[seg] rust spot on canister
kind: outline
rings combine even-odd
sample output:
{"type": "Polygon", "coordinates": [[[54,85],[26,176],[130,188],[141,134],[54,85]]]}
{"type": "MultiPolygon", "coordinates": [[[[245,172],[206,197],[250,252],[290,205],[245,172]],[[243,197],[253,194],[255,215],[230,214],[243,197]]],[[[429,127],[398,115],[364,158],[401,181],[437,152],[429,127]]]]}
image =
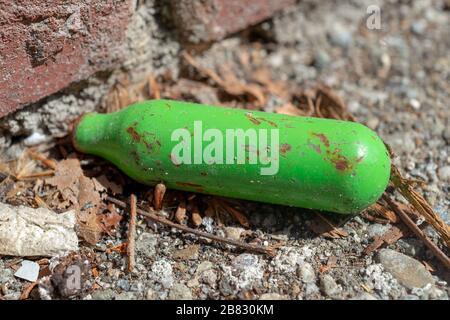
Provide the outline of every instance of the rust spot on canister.
{"type": "Polygon", "coordinates": [[[285,143],[280,146],[280,152],[283,156],[284,155],[288,152],[291,151],[292,148],[290,144],[285,143]]]}
{"type": "Polygon", "coordinates": [[[190,187],[197,188],[203,188],[203,186],[193,183],[187,182],[176,182],[177,185],[190,187]]]}
{"type": "Polygon", "coordinates": [[[276,128],[278,128],[277,124],[275,122],[268,120],[264,118],[256,118],[259,120],[266,122],[270,125],[276,128]]]}
{"type": "Polygon", "coordinates": [[[350,169],[351,167],[351,166],[348,161],[348,160],[344,158],[345,159],[336,159],[330,160],[335,164],[335,168],[340,171],[346,171],[350,169]]]}
{"type": "Polygon", "coordinates": [[[140,142],[141,138],[141,137],[138,133],[133,126],[129,126],[131,127],[128,127],[126,131],[131,135],[132,139],[136,142],[140,142]]]}
{"type": "Polygon", "coordinates": [[[253,123],[256,125],[260,125],[261,123],[260,121],[253,117],[253,114],[248,112],[248,113],[245,114],[248,119],[253,123]]]}
{"type": "Polygon", "coordinates": [[[326,134],[320,133],[314,133],[312,134],[320,139],[320,140],[324,145],[324,146],[328,148],[330,145],[329,139],[324,135],[326,134]]]}
{"type": "Polygon", "coordinates": [[[195,190],[196,191],[201,193],[204,192],[203,186],[194,183],[186,182],[175,182],[177,185],[187,187],[194,188],[195,190]]]}
{"type": "Polygon", "coordinates": [[[315,144],[309,144],[307,145],[313,149],[313,150],[319,154],[323,153],[322,152],[322,151],[319,145],[315,144]]]}

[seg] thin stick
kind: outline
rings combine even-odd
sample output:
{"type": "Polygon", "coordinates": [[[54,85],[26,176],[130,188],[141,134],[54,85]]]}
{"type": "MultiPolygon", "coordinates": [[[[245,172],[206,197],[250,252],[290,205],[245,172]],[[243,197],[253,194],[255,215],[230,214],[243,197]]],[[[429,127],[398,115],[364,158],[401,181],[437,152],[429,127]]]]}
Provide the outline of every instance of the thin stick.
{"type": "MultiPolygon", "coordinates": [[[[273,248],[271,248],[246,244],[239,241],[234,240],[214,235],[204,232],[182,225],[175,223],[157,215],[155,211],[149,212],[137,208],[137,213],[150,219],[154,221],[183,231],[189,233],[202,237],[220,242],[229,244],[249,251],[254,252],[266,254],[270,256],[274,256],[275,252],[273,248]]],[[[125,208],[127,207],[126,203],[114,198],[110,196],[106,196],[106,200],[111,202],[115,204],[120,207],[125,208]]]]}
{"type": "Polygon", "coordinates": [[[414,222],[395,202],[391,200],[389,196],[383,194],[383,198],[395,212],[400,218],[424,243],[434,254],[444,265],[448,269],[450,269],[450,259],[427,237],[424,233],[414,222]]]}
{"type": "Polygon", "coordinates": [[[347,237],[348,235],[346,231],[342,229],[337,227],[320,213],[321,212],[316,211],[317,216],[329,226],[329,227],[333,229],[330,231],[334,231],[339,237],[347,237]]]}
{"type": "Polygon", "coordinates": [[[137,199],[135,195],[131,193],[130,200],[130,218],[128,232],[128,243],[127,247],[128,263],[128,272],[132,272],[135,266],[135,248],[136,226],[136,209],[137,209],[136,205],[137,199]]]}
{"type": "Polygon", "coordinates": [[[162,209],[162,205],[164,196],[166,192],[166,187],[163,183],[159,183],[155,186],[154,191],[153,203],[155,210],[157,210],[158,211],[162,209]]]}
{"type": "Polygon", "coordinates": [[[23,180],[34,179],[47,176],[50,176],[54,174],[54,171],[52,170],[47,170],[45,171],[32,173],[23,176],[19,175],[16,178],[19,180],[23,180]]]}
{"type": "Polygon", "coordinates": [[[417,192],[412,188],[410,180],[404,179],[399,170],[396,166],[392,165],[391,168],[391,182],[398,190],[419,213],[424,217],[426,222],[433,226],[436,231],[440,236],[443,240],[445,245],[450,249],[450,228],[443,220],[433,209],[423,197],[417,192]]]}
{"type": "Polygon", "coordinates": [[[28,299],[30,294],[33,289],[38,283],[38,281],[35,281],[35,282],[25,285],[24,289],[19,298],[19,300],[24,300],[28,299]]]}
{"type": "Polygon", "coordinates": [[[57,166],[55,161],[47,158],[43,155],[34,151],[30,150],[29,151],[29,155],[34,159],[39,161],[46,166],[51,169],[56,170],[57,166]]]}

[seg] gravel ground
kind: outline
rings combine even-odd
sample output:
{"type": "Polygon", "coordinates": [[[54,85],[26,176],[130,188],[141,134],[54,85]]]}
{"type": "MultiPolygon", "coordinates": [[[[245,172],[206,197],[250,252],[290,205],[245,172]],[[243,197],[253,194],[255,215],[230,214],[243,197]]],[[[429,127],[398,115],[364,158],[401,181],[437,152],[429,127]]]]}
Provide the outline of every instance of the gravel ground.
{"type": "MultiPolygon", "coordinates": [[[[197,57],[203,65],[214,67],[217,63],[235,65],[239,53],[246,50],[261,58],[278,80],[303,89],[322,82],[331,87],[343,97],[350,111],[362,122],[378,132],[393,149],[397,156],[395,161],[408,177],[425,180],[427,186],[424,190],[427,199],[446,222],[450,222],[449,208],[450,204],[450,39],[447,34],[450,23],[450,8],[441,1],[371,1],[344,1],[337,5],[331,1],[303,1],[296,7],[248,31],[214,45],[197,57]],[[365,27],[367,6],[374,4],[381,6],[381,30],[369,30],[365,27]]],[[[374,238],[388,230],[391,226],[370,222],[359,216],[354,217],[342,227],[349,235],[343,238],[331,240],[316,236],[308,227],[314,215],[302,209],[245,202],[243,210],[252,223],[251,236],[262,242],[275,240],[284,243],[274,258],[243,252],[226,245],[208,243],[193,236],[150,224],[143,220],[138,220],[137,266],[131,275],[126,272],[126,257],[119,253],[105,253],[106,247],[124,242],[127,228],[126,222],[122,223],[115,237],[108,237],[98,244],[94,251],[99,276],[85,285],[95,283],[96,291],[76,294],[75,299],[320,299],[448,299],[450,292],[448,270],[444,270],[421,241],[414,237],[406,237],[374,254],[364,255],[363,251],[374,238]],[[336,265],[328,271],[320,272],[331,259],[336,265]],[[431,274],[420,261],[425,261],[435,269],[431,274]]],[[[13,269],[6,267],[13,259],[3,257],[0,261],[0,290],[6,299],[17,299],[24,283],[13,276],[13,269]]],[[[237,239],[249,237],[248,232],[232,222],[220,227],[211,218],[205,218],[200,229],[237,239]]],[[[272,98],[263,106],[268,112],[283,102],[272,98]]],[[[430,228],[426,228],[427,235],[436,240],[438,235],[430,228]]]]}

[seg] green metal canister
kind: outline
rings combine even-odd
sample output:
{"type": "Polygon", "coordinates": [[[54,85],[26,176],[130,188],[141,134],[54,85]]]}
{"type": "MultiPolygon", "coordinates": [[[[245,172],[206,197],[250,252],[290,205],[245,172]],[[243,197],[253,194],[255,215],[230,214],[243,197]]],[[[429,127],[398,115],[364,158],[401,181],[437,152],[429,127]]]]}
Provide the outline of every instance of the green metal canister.
{"type": "Polygon", "coordinates": [[[88,113],[83,116],[75,125],[72,135],[74,145],[78,151],[99,156],[110,161],[130,177],[143,184],[152,185],[162,182],[169,188],[222,196],[336,212],[345,214],[356,213],[376,202],[384,191],[388,183],[390,174],[390,157],[382,140],[370,129],[359,123],[308,117],[296,117],[279,114],[212,106],[168,100],[153,100],[134,104],[117,112],[109,114],[88,113]]]}

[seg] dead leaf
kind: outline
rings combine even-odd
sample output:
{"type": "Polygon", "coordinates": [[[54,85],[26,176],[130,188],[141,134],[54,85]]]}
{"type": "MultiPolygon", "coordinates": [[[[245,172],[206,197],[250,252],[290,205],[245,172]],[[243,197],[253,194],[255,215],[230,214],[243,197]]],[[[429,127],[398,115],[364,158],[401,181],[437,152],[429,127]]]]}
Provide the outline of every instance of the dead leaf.
{"type": "Polygon", "coordinates": [[[388,230],[381,236],[375,236],[374,240],[370,245],[365,248],[364,253],[366,255],[371,253],[377,250],[381,247],[385,245],[389,245],[394,243],[406,235],[406,231],[403,230],[396,226],[393,226],[388,230]]]}
{"type": "Polygon", "coordinates": [[[149,98],[152,99],[159,99],[161,98],[161,94],[159,86],[154,76],[152,75],[150,75],[148,79],[148,90],[149,98]]]}
{"type": "Polygon", "coordinates": [[[220,199],[217,199],[219,205],[228,213],[235,219],[243,226],[247,228],[251,226],[250,225],[248,218],[241,212],[230,205],[224,200],[220,199]]]}
{"type": "Polygon", "coordinates": [[[351,121],[357,120],[348,112],[346,107],[344,103],[340,97],[329,88],[324,86],[318,86],[315,99],[315,109],[316,115],[322,118],[328,118],[344,120],[351,121]]]}
{"type": "Polygon", "coordinates": [[[182,55],[184,59],[200,73],[208,77],[230,95],[235,96],[247,95],[251,100],[255,101],[256,106],[261,106],[265,104],[266,99],[263,92],[262,87],[256,84],[242,82],[231,72],[230,68],[226,66],[222,66],[220,70],[220,76],[214,71],[208,68],[201,66],[191,55],[186,52],[183,52],[182,55]]]}
{"type": "MultiPolygon", "coordinates": [[[[74,158],[60,161],[57,165],[54,176],[45,180],[48,185],[55,186],[62,198],[57,207],[61,208],[61,204],[70,209],[74,209],[77,211],[78,229],[78,234],[90,244],[94,244],[100,240],[103,229],[97,217],[97,213],[100,206],[105,188],[94,178],[89,178],[84,175],[78,159],[74,158]]],[[[59,197],[53,200],[60,200],[59,197]]]]}
{"type": "Polygon", "coordinates": [[[382,205],[378,203],[375,203],[374,205],[370,207],[370,210],[378,216],[387,219],[389,222],[394,223],[398,223],[400,220],[397,216],[393,211],[388,209],[387,207],[382,205]]]}
{"type": "Polygon", "coordinates": [[[293,103],[288,102],[276,109],[276,113],[281,114],[283,114],[293,116],[305,116],[305,114],[299,109],[292,104],[293,103]]]}
{"type": "Polygon", "coordinates": [[[122,194],[123,190],[123,186],[109,180],[105,175],[102,175],[96,178],[99,183],[106,189],[109,189],[114,195],[121,194],[122,194]]]}
{"type": "Polygon", "coordinates": [[[58,190],[62,191],[66,189],[70,189],[77,188],[78,181],[80,176],[84,176],[78,159],[67,159],[61,161],[57,163],[57,167],[55,171],[54,177],[46,179],[45,182],[50,185],[55,186],[58,190]]]}
{"type": "Polygon", "coordinates": [[[36,282],[26,284],[19,298],[19,300],[24,300],[28,299],[31,292],[36,286],[39,282],[40,281],[34,281],[36,282]]]}
{"type": "Polygon", "coordinates": [[[27,151],[29,152],[30,157],[36,160],[41,162],[44,165],[53,170],[57,169],[56,168],[56,161],[51,159],[48,159],[47,156],[36,152],[32,150],[27,151]]]}
{"type": "Polygon", "coordinates": [[[313,232],[320,236],[333,239],[347,237],[348,233],[344,230],[342,228],[338,228],[335,226],[327,219],[321,214],[317,212],[316,211],[316,215],[309,225],[309,226],[313,232]]]}
{"type": "Polygon", "coordinates": [[[247,95],[251,100],[256,101],[257,106],[263,106],[266,100],[262,87],[256,84],[249,83],[245,83],[239,80],[231,70],[228,66],[222,66],[220,69],[220,74],[223,80],[218,84],[229,94],[235,96],[247,95]]]}
{"type": "Polygon", "coordinates": [[[106,249],[106,253],[116,252],[119,253],[123,254],[127,252],[128,243],[124,242],[112,247],[106,249]]]}
{"type": "Polygon", "coordinates": [[[268,68],[260,68],[255,70],[251,76],[251,80],[261,85],[264,90],[281,98],[288,100],[290,97],[288,90],[284,84],[285,83],[277,82],[273,81],[272,77],[268,68]]]}
{"type": "Polygon", "coordinates": [[[322,264],[319,268],[319,273],[324,273],[329,271],[333,268],[336,267],[337,259],[337,257],[335,256],[330,256],[327,262],[327,264],[323,265],[322,264]]]}
{"type": "Polygon", "coordinates": [[[108,212],[100,215],[98,216],[99,222],[100,222],[104,232],[105,232],[109,235],[111,235],[113,230],[115,230],[123,218],[123,216],[116,212],[116,211],[113,207],[112,209],[108,209],[108,212]]]}

